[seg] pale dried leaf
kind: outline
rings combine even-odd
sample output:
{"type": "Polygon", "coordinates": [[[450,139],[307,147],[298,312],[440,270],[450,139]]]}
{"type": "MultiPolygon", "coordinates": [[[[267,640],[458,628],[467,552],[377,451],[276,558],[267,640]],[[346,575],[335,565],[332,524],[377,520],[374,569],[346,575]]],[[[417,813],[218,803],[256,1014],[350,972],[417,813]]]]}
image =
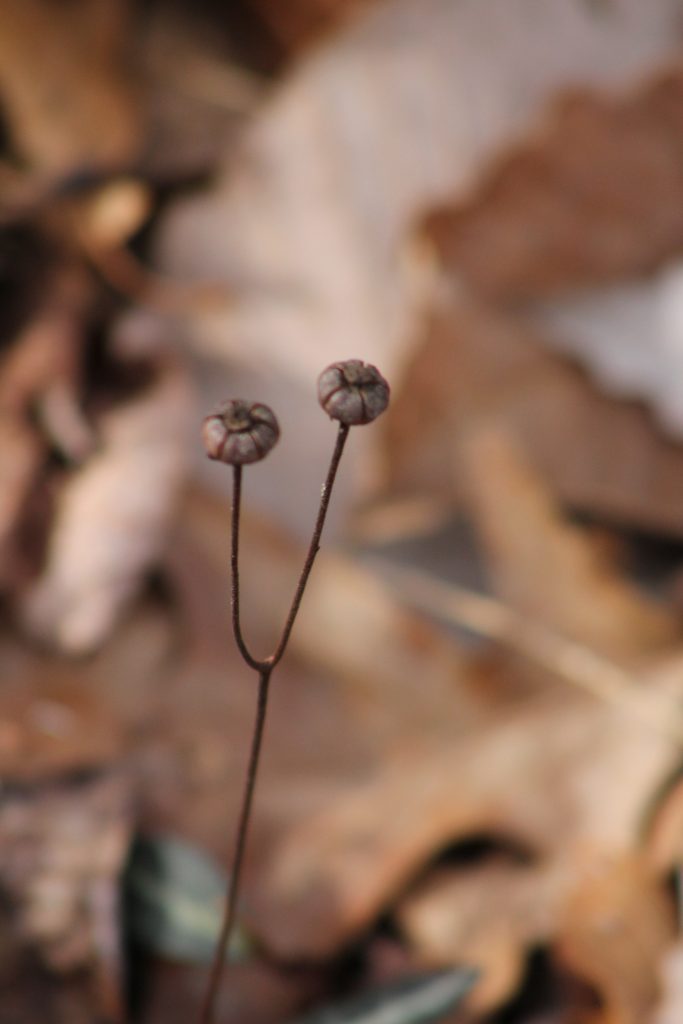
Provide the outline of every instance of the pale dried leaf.
{"type": "Polygon", "coordinates": [[[658,0],[645,11],[633,0],[615,1],[609,23],[596,18],[575,0],[551,0],[540,15],[534,0],[461,2],[396,0],[374,9],[297,70],[264,108],[253,127],[239,167],[223,180],[213,195],[192,200],[169,216],[163,242],[166,261],[185,273],[229,280],[238,288],[231,311],[197,324],[197,337],[213,344],[214,353],[257,361],[275,358],[288,374],[339,358],[351,343],[355,354],[395,366],[397,337],[406,333],[406,296],[401,279],[401,245],[416,215],[447,190],[466,188],[505,144],[542,112],[544,103],[559,89],[574,83],[611,86],[625,85],[675,49],[672,30],[682,6],[675,0],[658,0]],[[481,116],[474,117],[470,98],[475,94],[481,116]]]}
{"type": "Polygon", "coordinates": [[[141,181],[134,178],[121,178],[111,181],[83,197],[66,210],[71,216],[82,244],[91,249],[111,249],[123,245],[139,230],[150,215],[152,200],[151,190],[141,181]]]}
{"type": "Polygon", "coordinates": [[[125,604],[162,551],[187,463],[186,441],[190,426],[191,392],[185,371],[172,361],[158,364],[155,381],[138,397],[104,415],[99,424],[101,449],[66,483],[60,495],[45,570],[22,600],[21,614],[30,631],[72,653],[94,648],[106,635],[125,604]]]}
{"type": "MultiPolygon", "coordinates": [[[[608,18],[599,18],[578,0],[548,0],[540,10],[535,0],[426,0],[395,0],[374,7],[301,64],[261,108],[239,154],[210,194],[196,196],[169,210],[159,241],[159,262],[181,278],[224,282],[232,291],[230,302],[197,316],[188,325],[192,343],[215,360],[245,366],[273,391],[268,375],[276,368],[281,408],[295,408],[301,431],[289,457],[281,452],[281,494],[297,494],[328,446],[314,402],[306,403],[314,379],[326,363],[352,354],[376,363],[391,382],[396,382],[409,352],[425,298],[433,284],[432,261],[421,246],[409,242],[415,222],[445,196],[468,194],[484,171],[520,135],[542,120],[549,102],[560,90],[577,85],[600,89],[624,89],[677,54],[677,26],[682,7],[680,0],[652,0],[646,11],[637,0],[613,0],[608,18]]],[[[356,485],[377,485],[368,450],[355,478],[356,485]]]]}
{"type": "Polygon", "coordinates": [[[2,373],[0,377],[0,408],[7,413],[26,415],[31,403],[57,380],[66,382],[75,391],[82,346],[83,322],[93,302],[93,285],[79,263],[66,258],[41,290],[34,313],[2,356],[2,373]]]}
{"type": "Polygon", "coordinates": [[[683,944],[679,938],[666,955],[662,964],[662,986],[663,990],[660,1004],[652,1019],[652,1024],[678,1024],[683,1018],[683,944]]]}
{"type": "Polygon", "coordinates": [[[517,990],[525,968],[527,949],[546,942],[552,934],[566,881],[566,870],[552,865],[528,866],[504,862],[500,859],[468,868],[454,868],[433,872],[398,905],[397,916],[404,933],[426,963],[437,965],[466,963],[478,969],[479,974],[468,1007],[481,1013],[489,1011],[507,1000],[517,990]]]}

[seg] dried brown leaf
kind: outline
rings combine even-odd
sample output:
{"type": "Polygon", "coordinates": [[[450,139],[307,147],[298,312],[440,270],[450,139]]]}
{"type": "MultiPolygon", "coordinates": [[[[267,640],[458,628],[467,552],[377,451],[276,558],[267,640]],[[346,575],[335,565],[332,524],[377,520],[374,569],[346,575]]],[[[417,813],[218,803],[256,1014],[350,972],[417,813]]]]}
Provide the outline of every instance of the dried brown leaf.
{"type": "Polygon", "coordinates": [[[275,0],[250,0],[251,5],[282,46],[289,50],[294,50],[308,44],[323,32],[342,23],[351,16],[369,5],[373,0],[294,0],[285,7],[275,0]]]}
{"type": "Polygon", "coordinates": [[[299,68],[262,109],[253,126],[238,167],[232,166],[212,195],[196,198],[171,212],[162,243],[165,260],[182,273],[236,282],[235,302],[225,316],[208,317],[196,324],[196,340],[208,343],[219,358],[275,359],[290,374],[335,360],[352,342],[355,354],[391,371],[399,361],[396,338],[406,340],[412,325],[405,314],[413,299],[402,276],[403,244],[417,216],[455,186],[463,192],[514,137],[536,119],[556,91],[573,84],[623,86],[673,52],[672,30],[680,8],[678,0],[656,0],[645,14],[636,0],[615,0],[608,26],[575,0],[551,0],[540,19],[533,0],[491,0],[467,5],[428,0],[417,7],[409,0],[396,0],[373,9],[299,68]],[[471,96],[476,96],[481,117],[472,117],[471,96]],[[366,112],[362,119],[347,114],[358,109],[366,112]]]}
{"type": "Polygon", "coordinates": [[[120,724],[106,705],[99,700],[91,688],[73,679],[73,674],[29,656],[20,658],[18,664],[11,665],[0,699],[0,775],[6,783],[14,782],[27,783],[95,769],[114,760],[123,751],[123,737],[120,724]]]}
{"type": "Polygon", "coordinates": [[[602,1024],[641,1024],[650,1017],[661,996],[660,964],[675,935],[672,907],[661,884],[637,855],[601,857],[594,849],[586,853],[586,862],[582,876],[571,892],[557,922],[556,943],[560,957],[577,973],[592,984],[600,995],[603,1007],[594,1018],[602,1024]]]}
{"type": "MultiPolygon", "coordinates": [[[[629,849],[636,841],[651,796],[678,758],[678,745],[621,710],[556,694],[491,718],[490,723],[459,731],[455,722],[439,733],[416,735],[406,723],[404,740],[385,748],[365,778],[340,784],[322,809],[302,821],[291,823],[267,861],[261,889],[254,896],[256,924],[267,943],[286,956],[321,956],[338,947],[383,908],[435,851],[459,839],[483,833],[501,834],[547,856],[565,855],[569,846],[586,841],[609,850],[629,849]]],[[[442,718],[445,726],[452,710],[445,706],[442,718]]]]}
{"type": "Polygon", "coordinates": [[[82,268],[67,256],[54,271],[37,298],[37,309],[2,356],[0,380],[0,408],[8,413],[27,415],[30,404],[58,380],[68,384],[75,390],[82,347],[83,325],[93,301],[93,288],[82,268]]]}
{"type": "Polygon", "coordinates": [[[30,490],[37,476],[44,454],[43,447],[34,429],[15,416],[0,414],[0,585],[2,589],[11,587],[16,578],[22,576],[22,560],[12,544],[13,536],[20,522],[20,517],[30,490]]]}
{"type": "Polygon", "coordinates": [[[484,417],[500,424],[526,454],[558,498],[580,509],[642,528],[679,536],[683,519],[683,454],[678,446],[664,437],[643,406],[600,394],[586,376],[566,358],[548,351],[536,334],[516,319],[469,301],[446,300],[440,307],[406,371],[385,420],[387,475],[394,489],[462,496],[462,488],[443,469],[451,463],[454,442],[470,420],[484,417]]]}
{"type": "Polygon", "coordinates": [[[97,645],[106,635],[125,604],[136,591],[144,575],[161,553],[186,467],[186,446],[191,410],[191,391],[185,370],[167,357],[157,362],[154,381],[139,396],[104,414],[98,424],[101,447],[66,483],[60,494],[44,573],[21,600],[22,619],[34,634],[72,652],[85,651],[97,645]]]}
{"type": "Polygon", "coordinates": [[[461,963],[478,968],[480,976],[468,1001],[468,1007],[480,1013],[487,1012],[509,999],[518,988],[525,968],[528,948],[543,944],[552,934],[565,882],[563,869],[507,863],[497,860],[459,869],[452,868],[434,872],[399,904],[397,912],[402,929],[412,945],[427,963],[442,966],[461,963]]]}
{"type": "Polygon", "coordinates": [[[14,148],[40,172],[59,175],[99,166],[115,166],[129,163],[136,149],[140,130],[139,111],[135,105],[125,73],[123,50],[129,18],[128,4],[112,0],[84,0],[56,6],[47,0],[26,0],[20,4],[5,0],[0,5],[0,88],[14,148]]]}
{"type": "Polygon", "coordinates": [[[629,583],[581,528],[567,521],[538,474],[504,429],[483,423],[473,426],[462,438],[460,449],[466,472],[472,518],[483,547],[494,588],[512,608],[570,638],[584,643],[595,651],[625,658],[670,644],[678,634],[675,620],[664,606],[645,596],[629,583]]]}
{"type": "Polygon", "coordinates": [[[563,288],[597,284],[647,273],[652,267],[677,254],[683,239],[683,189],[680,139],[683,122],[683,73],[676,67],[618,99],[577,90],[557,103],[541,129],[518,144],[486,174],[468,198],[431,216],[428,226],[448,267],[466,286],[495,299],[537,296],[563,288]]]}
{"type": "MultiPolygon", "coordinates": [[[[305,402],[320,367],[349,353],[378,365],[391,382],[396,382],[410,351],[417,322],[433,283],[433,260],[413,238],[415,222],[453,190],[464,196],[515,139],[540,120],[555,93],[572,86],[623,89],[676,54],[675,42],[681,0],[652,0],[646,12],[636,0],[613,0],[609,19],[601,19],[577,0],[549,0],[540,18],[535,0],[485,0],[475,3],[397,0],[372,7],[297,68],[260,109],[239,152],[214,189],[170,208],[159,241],[159,262],[182,279],[224,282],[231,290],[231,301],[200,313],[187,324],[194,347],[214,360],[247,367],[266,402],[274,385],[268,374],[276,367],[281,406],[295,408],[302,427],[291,457],[282,452],[282,493],[297,494],[327,443],[313,403],[305,402]]],[[[357,487],[377,483],[367,450],[354,479],[357,487]]]]}
{"type": "MultiPolygon", "coordinates": [[[[276,688],[250,858],[245,904],[250,925],[270,948],[286,958],[324,957],[342,947],[374,918],[442,846],[483,833],[504,836],[537,853],[551,869],[566,862],[584,841],[609,851],[629,850],[636,844],[652,795],[678,759],[679,744],[670,731],[672,708],[680,693],[679,658],[653,677],[631,680],[648,700],[648,714],[631,701],[605,703],[547,681],[533,692],[517,683],[517,673],[501,669],[508,686],[497,689],[494,701],[452,640],[438,639],[433,626],[401,613],[388,593],[383,600],[367,574],[322,550],[293,640],[293,653],[318,667],[312,679],[289,679],[276,688]],[[409,634],[423,638],[413,646],[409,634]]],[[[247,515],[243,575],[248,634],[267,649],[296,575],[297,548],[281,534],[251,525],[247,515]]],[[[234,710],[226,719],[202,692],[210,676],[194,669],[191,690],[179,680],[166,697],[187,707],[182,719],[188,745],[200,710],[205,720],[202,758],[196,751],[197,775],[207,787],[238,763],[226,742],[226,723],[239,735],[253,712],[253,692],[241,688],[239,667],[224,698],[234,710]]],[[[182,523],[195,553],[191,563],[213,566],[214,586],[200,586],[213,616],[225,606],[217,565],[224,565],[228,514],[212,500],[195,498],[182,523]]],[[[213,804],[204,803],[202,830],[215,832],[226,811],[226,795],[217,788],[213,804]]],[[[539,896],[539,911],[553,918],[553,902],[539,896]]],[[[519,941],[514,956],[523,956],[525,945],[519,941]]]]}

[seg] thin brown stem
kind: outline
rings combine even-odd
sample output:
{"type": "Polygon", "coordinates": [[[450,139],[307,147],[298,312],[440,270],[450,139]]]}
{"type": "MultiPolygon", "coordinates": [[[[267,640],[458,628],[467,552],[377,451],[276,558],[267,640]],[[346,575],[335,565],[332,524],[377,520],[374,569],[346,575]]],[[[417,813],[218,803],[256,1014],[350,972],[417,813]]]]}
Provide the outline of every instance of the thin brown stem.
{"type": "Polygon", "coordinates": [[[350,427],[341,423],[326,477],[321,490],[321,499],[311,539],[304,563],[280,638],[273,653],[263,660],[256,659],[250,651],[242,634],[240,615],[239,576],[239,527],[240,519],[242,466],[234,465],[231,539],[231,595],[232,625],[236,643],[244,661],[257,672],[267,667],[274,668],[284,655],[320,543],[333,487],[350,427]]]}
{"type": "Polygon", "coordinates": [[[281,660],[286,648],[301,602],[315,558],[317,554],[334,483],[349,431],[349,425],[340,424],[336,442],[325,481],[322,488],[320,505],[309,547],[288,615],[279,641],[274,652],[267,661],[273,668],[281,660]]]}
{"type": "Polygon", "coordinates": [[[261,671],[266,663],[255,658],[249,650],[243,637],[240,618],[239,577],[239,536],[241,496],[242,465],[234,465],[233,470],[233,494],[231,516],[231,609],[233,634],[240,653],[247,665],[256,671],[261,671]]]}
{"type": "Polygon", "coordinates": [[[216,999],[235,918],[241,873],[251,812],[251,808],[259,764],[261,747],[267,710],[269,684],[272,670],[269,666],[260,670],[257,708],[245,785],[236,836],[232,867],[220,935],[214,956],[209,983],[205,995],[200,1017],[200,1024],[213,1024],[216,999]]]}
{"type": "Polygon", "coordinates": [[[319,546],[333,487],[349,430],[349,426],[341,424],[339,428],[327,475],[322,488],[320,504],[307,554],[280,638],[272,655],[261,661],[255,658],[248,649],[242,633],[240,617],[239,582],[239,535],[242,473],[239,465],[234,466],[231,532],[231,603],[232,625],[236,644],[246,664],[259,673],[258,703],[251,748],[222,926],[200,1015],[199,1024],[213,1024],[216,999],[234,922],[243,860],[251,813],[251,809],[259,762],[271,674],[285,652],[319,546]]]}

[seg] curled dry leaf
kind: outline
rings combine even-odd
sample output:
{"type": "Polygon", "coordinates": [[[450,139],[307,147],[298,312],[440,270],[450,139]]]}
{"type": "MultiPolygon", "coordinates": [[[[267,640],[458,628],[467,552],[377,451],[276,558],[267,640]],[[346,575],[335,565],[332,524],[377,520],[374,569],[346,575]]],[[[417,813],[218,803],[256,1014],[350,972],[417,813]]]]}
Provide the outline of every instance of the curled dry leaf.
{"type": "Polygon", "coordinates": [[[47,282],[43,283],[36,312],[4,351],[0,363],[0,560],[0,584],[10,588],[25,575],[27,569],[20,546],[14,543],[29,494],[37,479],[48,445],[53,446],[69,458],[78,460],[91,449],[93,439],[78,402],[79,364],[82,349],[83,325],[92,301],[92,288],[80,268],[67,259],[47,282]],[[39,423],[32,422],[35,413],[39,423]]]}
{"type": "Polygon", "coordinates": [[[157,361],[154,381],[137,397],[103,415],[98,425],[101,447],[62,488],[44,572],[22,599],[20,610],[25,625],[39,637],[72,652],[89,650],[100,642],[163,548],[166,532],[185,473],[187,457],[186,446],[190,428],[191,390],[185,370],[168,357],[157,361]]]}
{"type": "Polygon", "coordinates": [[[658,977],[661,959],[673,936],[672,908],[663,887],[636,853],[604,855],[600,849],[571,849],[548,863],[528,866],[490,863],[442,872],[427,879],[417,892],[405,898],[399,910],[400,920],[409,938],[428,962],[445,963],[467,962],[479,967],[481,974],[469,1004],[479,1012],[489,1011],[515,993],[530,948],[549,945],[573,972],[596,991],[604,1009],[594,1019],[607,1024],[633,1024],[648,1019],[659,990],[658,977]]]}
{"type": "Polygon", "coordinates": [[[39,297],[36,311],[3,354],[0,382],[0,408],[14,414],[27,413],[30,404],[57,379],[70,382],[75,390],[77,372],[82,346],[82,325],[92,302],[92,287],[82,269],[68,258],[45,284],[39,297]]]}
{"type": "Polygon", "coordinates": [[[479,1013],[487,1012],[509,999],[517,989],[525,970],[527,949],[545,943],[552,934],[567,872],[555,866],[523,865],[498,860],[460,869],[453,868],[432,872],[421,885],[400,902],[397,913],[403,933],[424,962],[436,965],[465,963],[478,969],[479,975],[468,1003],[470,1009],[479,1013]]]}
{"type": "Polygon", "coordinates": [[[678,633],[675,620],[665,607],[648,598],[622,577],[581,528],[568,522],[528,460],[502,428],[479,422],[464,434],[460,449],[469,485],[470,507],[475,528],[482,543],[495,591],[514,609],[568,637],[584,643],[593,650],[617,657],[628,657],[671,645],[678,633]]]}

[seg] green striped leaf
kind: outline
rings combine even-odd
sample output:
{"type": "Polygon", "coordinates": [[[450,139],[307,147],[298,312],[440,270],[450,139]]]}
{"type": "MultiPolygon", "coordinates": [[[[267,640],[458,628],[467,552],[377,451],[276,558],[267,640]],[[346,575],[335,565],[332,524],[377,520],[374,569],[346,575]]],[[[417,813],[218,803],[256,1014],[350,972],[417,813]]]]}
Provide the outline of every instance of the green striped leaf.
{"type": "Polygon", "coordinates": [[[464,968],[436,972],[404,978],[389,985],[374,989],[342,1004],[319,1011],[298,1021],[297,1024],[434,1024],[453,1011],[469,992],[477,977],[477,972],[471,969],[464,968]]]}
{"type": "MultiPolygon", "coordinates": [[[[127,924],[131,937],[147,950],[161,956],[188,962],[210,963],[219,934],[228,877],[215,863],[197,848],[176,837],[139,838],[135,843],[124,877],[125,908],[127,924]]],[[[230,959],[242,959],[249,953],[249,945],[244,934],[237,928],[230,947],[230,959]]]]}

